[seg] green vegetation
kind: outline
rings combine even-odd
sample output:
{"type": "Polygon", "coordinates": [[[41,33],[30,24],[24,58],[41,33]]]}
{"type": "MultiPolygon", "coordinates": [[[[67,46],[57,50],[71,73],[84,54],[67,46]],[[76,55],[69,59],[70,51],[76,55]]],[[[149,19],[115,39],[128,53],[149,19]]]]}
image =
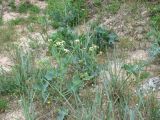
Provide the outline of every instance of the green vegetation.
{"type": "Polygon", "coordinates": [[[5,43],[12,42],[16,39],[16,35],[15,30],[13,26],[4,26],[6,27],[1,27],[0,30],[0,45],[3,45],[5,43]]]}
{"type": "MultiPolygon", "coordinates": [[[[114,118],[123,119],[127,119],[128,117],[131,119],[139,119],[146,118],[155,119],[155,120],[159,118],[159,103],[156,99],[152,93],[147,95],[147,96],[139,91],[135,92],[132,88],[138,84],[139,79],[138,75],[143,69],[143,65],[136,66],[132,66],[126,65],[125,68],[127,72],[127,77],[121,69],[118,71],[118,67],[114,68],[118,72],[111,71],[111,67],[109,62],[106,62],[103,68],[99,69],[102,71],[109,71],[107,72],[100,73],[103,74],[103,86],[95,88],[95,93],[92,91],[87,91],[87,95],[85,99],[79,95],[80,90],[90,86],[90,84],[96,85],[96,76],[100,74],[95,68],[99,65],[94,62],[95,57],[93,53],[89,53],[78,47],[82,46],[81,41],[76,40],[72,50],[68,51],[63,46],[65,43],[61,41],[62,44],[55,43],[55,47],[53,44],[52,52],[53,56],[57,61],[58,67],[54,68],[51,64],[47,67],[43,66],[40,68],[38,70],[32,61],[32,56],[22,53],[17,52],[17,65],[14,69],[14,73],[11,78],[16,80],[15,84],[17,85],[16,89],[18,94],[22,95],[22,105],[24,109],[26,118],[34,119],[35,115],[29,114],[30,112],[34,113],[33,111],[37,109],[30,109],[30,108],[36,98],[43,101],[39,101],[47,105],[48,102],[53,99],[58,102],[62,103],[66,101],[68,107],[64,106],[63,110],[61,107],[57,117],[60,118],[68,117],[71,118],[77,118],[83,115],[83,119],[97,118],[100,114],[96,111],[102,110],[101,114],[102,114],[101,119],[105,118],[116,119],[114,118]],[[72,111],[73,110],[76,112],[69,115],[67,111],[72,111]],[[64,50],[64,54],[61,54],[59,50],[64,50]],[[73,96],[74,98],[69,100],[69,96],[73,96]],[[130,77],[135,74],[135,77],[130,77]],[[123,75],[120,78],[119,75],[123,75]],[[116,110],[116,113],[112,110],[116,110]]],[[[116,62],[113,64],[117,64],[116,62]]],[[[86,93],[80,93],[85,94],[86,93]]]]}
{"type": "Polygon", "coordinates": [[[150,10],[151,14],[150,12],[151,16],[151,21],[154,28],[160,31],[160,5],[153,5],[155,6],[151,6],[150,10]]]}
{"type": "Polygon", "coordinates": [[[6,100],[0,99],[0,113],[5,111],[7,108],[8,104],[6,100]]]}
{"type": "Polygon", "coordinates": [[[37,6],[27,2],[21,2],[17,9],[18,9],[18,12],[23,13],[28,13],[26,12],[35,13],[40,13],[40,8],[37,6]]]}
{"type": "Polygon", "coordinates": [[[8,2],[8,6],[11,7],[11,8],[14,12],[16,9],[15,0],[9,0],[8,2]]]}
{"type": "Polygon", "coordinates": [[[115,0],[111,1],[108,5],[107,3],[106,9],[107,11],[113,14],[115,14],[120,8],[121,4],[120,0],[115,0]]]}
{"type": "Polygon", "coordinates": [[[26,25],[32,23],[37,23],[39,18],[41,17],[34,15],[35,16],[32,15],[28,16],[30,17],[24,18],[17,18],[13,20],[8,21],[8,24],[12,26],[19,25],[26,25]]]}
{"type": "MultiPolygon", "coordinates": [[[[142,83],[151,76],[150,72],[145,70],[150,64],[150,61],[140,60],[132,62],[129,62],[128,58],[133,58],[131,56],[125,53],[134,52],[130,49],[137,47],[134,41],[127,36],[120,38],[114,30],[108,28],[102,24],[103,20],[100,19],[108,12],[110,16],[117,13],[124,1],[116,0],[112,0],[108,2],[101,0],[88,1],[84,0],[47,0],[48,6],[45,15],[33,14],[41,11],[38,7],[27,2],[21,2],[17,8],[18,12],[30,14],[28,18],[19,18],[12,20],[5,24],[0,29],[0,45],[4,45],[4,43],[10,43],[16,39],[16,33],[14,28],[17,24],[22,26],[33,23],[38,23],[41,34],[43,40],[40,40],[35,34],[35,42],[30,35],[28,38],[32,40],[28,42],[29,50],[16,46],[16,49],[11,50],[13,62],[14,64],[9,72],[6,71],[0,68],[0,97],[14,96],[20,100],[23,111],[23,114],[26,120],[45,119],[70,120],[160,120],[160,103],[157,98],[156,91],[144,91],[142,88],[142,83]],[[91,17],[90,10],[96,6],[97,11],[103,13],[92,21],[86,22],[91,17]],[[84,22],[86,26],[86,30],[80,34],[77,33],[76,28],[84,22]],[[51,30],[51,34],[47,32],[51,30]],[[42,45],[38,43],[42,41],[42,45]],[[126,54],[127,58],[123,57],[126,54]],[[98,60],[105,60],[102,62],[98,60]],[[43,54],[46,50],[47,52],[43,54]]],[[[151,20],[153,30],[149,34],[155,41],[149,50],[152,59],[158,56],[160,52],[159,37],[160,39],[159,24],[159,9],[156,4],[150,11],[152,13],[151,20]]],[[[0,112],[4,112],[8,105],[8,101],[0,99],[0,112]]],[[[30,29],[26,32],[33,32],[34,26],[26,26],[30,29]]],[[[13,0],[10,5],[14,10],[15,3],[13,0]]],[[[109,24],[106,25],[110,28],[109,24]]]]}
{"type": "MultiPolygon", "coordinates": [[[[16,93],[17,89],[17,85],[15,84],[16,82],[13,78],[12,80],[12,76],[8,75],[1,75],[0,78],[1,85],[0,86],[0,95],[5,95],[13,93],[16,93]]],[[[1,70],[0,72],[2,72],[1,70]]]]}
{"type": "Polygon", "coordinates": [[[115,43],[116,42],[118,41],[118,37],[117,34],[110,30],[105,29],[107,28],[99,27],[98,26],[92,29],[94,30],[90,32],[92,33],[90,33],[92,37],[90,38],[93,39],[93,43],[97,45],[99,49],[99,51],[105,51],[107,46],[113,47],[115,43]]]}
{"type": "Polygon", "coordinates": [[[151,57],[154,59],[156,58],[158,61],[159,63],[160,59],[160,5],[153,5],[151,6],[150,7],[151,21],[152,29],[149,34],[149,37],[152,37],[154,40],[149,52],[150,52],[151,57]]]}
{"type": "Polygon", "coordinates": [[[58,29],[56,33],[53,34],[50,41],[51,41],[50,45],[50,49],[54,43],[60,41],[58,40],[63,41],[65,41],[65,47],[70,50],[74,48],[72,46],[76,39],[77,40],[80,42],[82,42],[82,46],[86,46],[86,48],[84,49],[88,50],[93,47],[95,46],[96,47],[96,51],[98,52],[103,51],[105,51],[107,47],[113,47],[116,41],[117,43],[118,39],[118,36],[113,31],[105,29],[106,28],[98,26],[96,27],[91,27],[91,29],[87,34],[83,34],[79,36],[70,28],[64,28],[62,27],[58,29]],[[90,37],[90,38],[88,41],[88,37],[90,37]],[[87,41],[89,42],[86,42],[87,41]]]}
{"type": "Polygon", "coordinates": [[[0,19],[0,25],[4,24],[3,23],[3,21],[1,17],[0,19]]]}
{"type": "Polygon", "coordinates": [[[87,6],[85,0],[73,1],[75,0],[66,0],[65,2],[62,0],[58,0],[52,1],[54,0],[48,0],[48,10],[50,17],[50,18],[53,22],[52,23],[53,27],[57,27],[56,28],[60,26],[64,27],[65,26],[69,25],[70,26],[75,26],[84,21],[85,21],[86,18],[87,20],[88,14],[87,6]]]}

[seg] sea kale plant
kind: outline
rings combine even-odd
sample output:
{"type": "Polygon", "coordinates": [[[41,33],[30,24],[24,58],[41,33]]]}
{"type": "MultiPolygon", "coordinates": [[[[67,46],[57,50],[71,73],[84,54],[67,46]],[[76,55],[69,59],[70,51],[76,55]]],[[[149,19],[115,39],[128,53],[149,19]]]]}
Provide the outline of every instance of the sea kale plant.
{"type": "MultiPolygon", "coordinates": [[[[94,79],[98,74],[98,66],[95,58],[96,56],[96,52],[98,48],[98,46],[92,43],[88,36],[88,40],[87,37],[79,36],[70,29],[64,28],[60,28],[57,32],[53,34],[51,38],[49,39],[50,43],[49,48],[49,52],[53,55],[57,62],[59,67],[57,68],[63,68],[63,70],[67,70],[64,72],[68,78],[64,78],[62,79],[67,79],[69,78],[71,80],[69,84],[68,82],[69,88],[68,86],[69,91],[75,91],[81,86],[82,86],[87,83],[90,83],[89,81],[91,81],[92,84],[94,79]],[[65,65],[64,64],[63,66],[64,62],[68,62],[65,65]]],[[[64,82],[69,80],[62,81],[64,81],[63,84],[64,82]]]]}
{"type": "Polygon", "coordinates": [[[110,30],[107,30],[106,28],[99,26],[98,27],[94,27],[90,34],[91,34],[91,39],[92,39],[94,44],[95,44],[100,48],[97,50],[101,51],[105,51],[106,49],[106,47],[113,47],[113,45],[114,45],[117,40],[118,42],[118,38],[117,34],[110,30]]]}

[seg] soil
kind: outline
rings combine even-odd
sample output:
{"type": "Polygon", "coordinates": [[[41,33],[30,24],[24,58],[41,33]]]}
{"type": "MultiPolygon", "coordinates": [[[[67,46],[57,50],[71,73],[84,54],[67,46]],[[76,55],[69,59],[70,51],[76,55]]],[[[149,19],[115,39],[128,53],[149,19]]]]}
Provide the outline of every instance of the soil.
{"type": "MultiPolygon", "coordinates": [[[[127,58],[125,59],[126,63],[132,63],[140,61],[148,61],[149,59],[148,51],[147,50],[150,46],[150,44],[152,40],[145,37],[150,30],[149,21],[149,14],[147,8],[146,9],[144,5],[140,5],[135,9],[139,8],[134,14],[133,11],[128,9],[129,7],[130,9],[130,4],[124,4],[116,14],[107,14],[106,12],[101,21],[101,26],[104,26],[115,31],[122,40],[125,36],[125,38],[129,38],[129,40],[131,40],[135,41],[136,45],[135,49],[131,49],[130,47],[127,53],[127,58]]],[[[11,105],[10,107],[11,109],[0,115],[1,120],[25,120],[24,117],[22,110],[23,111],[18,103],[14,101],[11,101],[11,105]]],[[[11,66],[13,66],[14,65],[10,58],[6,55],[0,54],[0,65],[4,70],[9,71],[11,70],[11,66]]],[[[5,22],[9,21],[10,20],[15,19],[19,17],[26,17],[29,15],[23,15],[15,12],[11,12],[5,11],[3,17],[5,22]]],[[[19,38],[18,43],[24,50],[29,51],[32,49],[29,46],[29,42],[31,41],[24,33],[24,36],[19,38]]],[[[88,24],[93,21],[96,17],[96,16],[87,23],[83,25],[79,25],[75,30],[76,30],[78,34],[82,34],[88,30],[87,24],[88,24]]],[[[29,35],[36,41],[37,38],[39,40],[39,44],[43,45],[45,42],[40,33],[36,32],[33,32],[33,33],[29,35]]],[[[153,75],[151,76],[155,76],[158,71],[160,66],[159,66],[152,64],[147,68],[146,67],[146,71],[148,71],[153,75]]],[[[41,9],[45,9],[47,5],[44,1],[30,0],[33,4],[35,4],[41,8],[41,9]]],[[[46,53],[44,52],[40,52],[42,57],[40,57],[40,59],[44,57],[46,53]]],[[[18,30],[20,35],[21,34],[23,30],[21,30],[21,25],[18,30]]],[[[88,94],[87,93],[84,89],[81,93],[83,92],[82,96],[85,96],[84,93],[88,94]]],[[[16,0],[17,5],[18,5],[20,0],[16,0]]],[[[156,95],[159,96],[156,98],[159,98],[160,94],[156,95]]],[[[49,31],[53,32],[53,29],[49,31]]],[[[45,51],[44,49],[41,50],[45,51]]]]}

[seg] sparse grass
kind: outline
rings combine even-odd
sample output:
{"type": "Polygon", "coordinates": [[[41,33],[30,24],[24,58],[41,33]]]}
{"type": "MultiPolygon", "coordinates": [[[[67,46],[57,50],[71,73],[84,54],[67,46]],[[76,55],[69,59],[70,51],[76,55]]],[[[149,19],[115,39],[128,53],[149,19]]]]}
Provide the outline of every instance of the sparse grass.
{"type": "Polygon", "coordinates": [[[0,45],[4,45],[4,43],[14,42],[15,41],[17,36],[16,35],[16,34],[15,30],[13,26],[7,25],[9,26],[4,26],[0,28],[0,45]]]}
{"type": "MultiPolygon", "coordinates": [[[[139,86],[143,80],[147,79],[150,75],[143,70],[147,63],[142,62],[133,64],[129,64],[123,63],[122,55],[117,57],[119,50],[114,49],[114,43],[118,40],[118,36],[112,31],[97,25],[89,27],[92,28],[82,35],[77,35],[70,26],[78,25],[82,21],[86,19],[85,1],[64,1],[62,0],[58,1],[49,0],[48,12],[50,13],[50,19],[49,23],[56,25],[57,23],[58,31],[53,33],[48,41],[44,41],[48,44],[49,57],[55,60],[56,64],[55,67],[50,59],[40,66],[34,58],[35,54],[18,49],[15,52],[14,65],[10,73],[6,73],[0,76],[0,94],[3,95],[9,93],[16,93],[15,95],[21,98],[21,103],[24,113],[25,118],[28,120],[33,120],[38,118],[36,117],[43,117],[48,115],[34,114],[35,112],[39,113],[39,109],[35,106],[38,104],[47,107],[49,113],[56,115],[53,119],[64,120],[62,119],[71,120],[73,119],[78,120],[135,120],[156,120],[160,119],[160,104],[153,93],[144,94],[143,92],[139,90],[139,86]],[[96,61],[100,51],[103,51],[104,55],[106,55],[106,61],[102,64],[100,64],[96,61]],[[59,105],[56,109],[51,106],[59,105]],[[108,51],[110,52],[111,56],[108,55],[108,51]]],[[[0,37],[0,44],[3,43],[12,41],[15,39],[13,35],[15,33],[13,28],[1,28],[0,37]]],[[[28,18],[20,18],[10,21],[10,25],[26,24],[38,21],[39,16],[31,16],[28,18]]],[[[107,12],[114,14],[119,10],[122,1],[115,0],[110,2],[106,7],[107,12]]],[[[31,12],[38,13],[36,7],[24,4],[23,2],[19,7],[20,12],[31,12]]],[[[124,38],[119,44],[123,49],[128,49],[134,45],[134,42],[127,38],[124,38]]],[[[0,101],[0,111],[6,109],[7,104],[4,100],[0,101]]],[[[35,50],[38,46],[35,42],[32,41],[28,44],[35,50]]],[[[98,5],[100,1],[96,0],[94,4],[98,5]]]]}
{"type": "Polygon", "coordinates": [[[0,18],[0,27],[3,23],[3,21],[1,17],[0,18]]]}
{"type": "Polygon", "coordinates": [[[50,18],[52,21],[52,26],[56,28],[61,26],[62,27],[69,25],[70,26],[75,26],[86,20],[88,16],[87,16],[88,14],[87,5],[85,0],[73,1],[66,0],[65,3],[63,0],[59,0],[51,1],[53,0],[48,0],[48,12],[50,16],[50,18]]]}
{"type": "Polygon", "coordinates": [[[8,3],[9,3],[8,6],[11,7],[11,8],[14,12],[16,9],[15,0],[9,0],[8,3]]]}
{"type": "Polygon", "coordinates": [[[17,10],[18,8],[18,12],[23,13],[27,13],[27,12],[36,14],[40,13],[40,8],[37,6],[27,2],[21,2],[18,7],[17,10]]]}
{"type": "Polygon", "coordinates": [[[149,37],[152,37],[154,40],[152,45],[149,51],[150,52],[150,56],[154,59],[155,59],[155,60],[158,64],[160,60],[160,5],[150,5],[152,6],[148,6],[150,7],[151,23],[152,29],[149,33],[149,37]]]}
{"type": "Polygon", "coordinates": [[[150,7],[151,21],[151,22],[154,28],[160,31],[160,5],[153,5],[150,7]]]}
{"type": "Polygon", "coordinates": [[[117,13],[118,10],[120,9],[121,3],[119,0],[113,0],[108,4],[106,6],[106,10],[110,13],[114,14],[117,13]]]}
{"type": "Polygon", "coordinates": [[[13,20],[11,20],[8,22],[9,24],[14,26],[17,25],[23,24],[27,22],[24,22],[27,20],[24,18],[17,18],[13,20]]]}
{"type": "Polygon", "coordinates": [[[45,106],[48,101],[52,101],[53,99],[63,105],[64,101],[66,102],[65,108],[57,112],[57,118],[73,118],[79,120],[97,119],[96,118],[115,120],[113,119],[123,119],[125,120],[129,118],[132,119],[147,119],[147,120],[159,118],[159,103],[154,96],[147,96],[147,100],[145,95],[138,91],[134,92],[137,88],[138,83],[141,76],[138,75],[142,68],[139,66],[134,67],[133,70],[130,68],[125,70],[121,65],[121,67],[117,66],[120,63],[116,63],[117,59],[118,58],[114,58],[115,62],[112,66],[112,64],[106,61],[105,65],[99,70],[106,71],[101,79],[103,81],[102,85],[98,84],[96,88],[96,80],[98,83],[98,78],[90,76],[92,72],[93,73],[98,71],[91,71],[96,69],[90,66],[98,65],[93,62],[95,55],[87,51],[83,52],[83,49],[79,47],[85,45],[80,39],[79,41],[75,41],[72,43],[77,43],[70,46],[72,49],[68,53],[65,49],[65,43],[58,47],[56,42],[52,46],[52,55],[56,60],[58,65],[57,69],[51,66],[37,69],[33,61],[31,56],[22,52],[21,53],[17,51],[17,65],[14,70],[14,75],[12,79],[16,79],[17,90],[19,88],[19,94],[22,95],[22,105],[24,109],[26,119],[33,119],[37,116],[29,114],[29,113],[37,110],[33,107],[32,109],[33,99],[40,101],[42,101],[45,106]],[[88,91],[86,98],[82,98],[84,93],[79,90],[84,89],[91,86],[89,85],[92,84],[94,90],[88,91]],[[65,50],[63,54],[61,52],[65,50]],[[135,77],[131,76],[135,74],[135,77]],[[78,95],[82,93],[82,96],[78,95]],[[69,113],[72,112],[72,114],[69,113]]]}
{"type": "Polygon", "coordinates": [[[118,44],[120,49],[132,49],[136,47],[135,45],[135,41],[134,40],[130,38],[125,37],[120,39],[118,44]]]}
{"type": "Polygon", "coordinates": [[[28,16],[30,17],[24,18],[17,18],[13,20],[8,21],[8,24],[12,26],[21,25],[27,25],[31,23],[37,23],[39,18],[39,16],[33,15],[28,16]]]}
{"type": "Polygon", "coordinates": [[[5,111],[6,110],[8,106],[8,102],[6,100],[0,99],[0,113],[5,111]]]}
{"type": "MultiPolygon", "coordinates": [[[[5,95],[9,94],[16,93],[18,85],[17,87],[16,82],[14,79],[11,78],[14,76],[7,74],[7,75],[0,75],[0,80],[1,84],[0,85],[0,95],[5,95]]],[[[0,73],[2,74],[4,72],[0,73]]]]}

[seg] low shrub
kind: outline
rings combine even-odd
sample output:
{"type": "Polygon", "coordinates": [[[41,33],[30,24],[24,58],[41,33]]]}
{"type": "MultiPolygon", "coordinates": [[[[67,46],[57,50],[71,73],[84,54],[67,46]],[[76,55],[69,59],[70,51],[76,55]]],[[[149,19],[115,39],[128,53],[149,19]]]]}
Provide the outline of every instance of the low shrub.
{"type": "Polygon", "coordinates": [[[152,24],[154,28],[160,31],[160,5],[153,5],[155,6],[151,6],[150,11],[151,20],[151,24],[152,24]]]}
{"type": "Polygon", "coordinates": [[[21,2],[17,8],[18,12],[23,13],[28,13],[26,12],[35,13],[39,13],[40,12],[40,8],[37,6],[27,2],[21,2]]]}
{"type": "Polygon", "coordinates": [[[7,25],[9,26],[1,27],[0,30],[0,46],[4,44],[5,43],[12,42],[16,40],[17,36],[15,32],[15,30],[13,26],[7,25]]]}
{"type": "Polygon", "coordinates": [[[107,12],[114,14],[118,13],[117,12],[120,8],[121,2],[118,0],[113,0],[108,4],[107,4],[106,8],[107,12]]]}
{"type": "Polygon", "coordinates": [[[56,33],[53,33],[50,40],[49,48],[51,51],[52,46],[57,43],[60,42],[64,41],[65,42],[65,46],[64,47],[68,49],[71,49],[71,44],[72,44],[74,40],[78,38],[78,34],[77,36],[76,33],[70,28],[68,28],[62,27],[58,29],[56,33]]]}
{"type": "Polygon", "coordinates": [[[32,23],[37,23],[37,22],[40,17],[39,16],[31,15],[26,18],[20,17],[22,18],[18,18],[8,21],[8,24],[12,26],[19,25],[26,25],[32,23]]]}
{"type": "Polygon", "coordinates": [[[93,28],[93,32],[92,29],[90,35],[91,33],[91,39],[93,39],[93,43],[99,47],[99,49],[97,50],[101,51],[105,51],[106,49],[106,47],[113,47],[113,45],[114,45],[117,40],[118,42],[118,38],[117,34],[110,30],[105,29],[107,28],[101,27],[100,26],[98,27],[93,28]]]}
{"type": "Polygon", "coordinates": [[[0,88],[0,94],[3,95],[9,94],[16,93],[18,86],[17,87],[16,82],[13,78],[12,80],[13,76],[6,74],[8,75],[1,75],[0,78],[0,83],[1,81],[0,88]]]}
{"type": "Polygon", "coordinates": [[[0,99],[0,112],[4,112],[6,109],[8,105],[7,101],[2,99],[0,99]]]}
{"type": "Polygon", "coordinates": [[[159,64],[160,58],[160,31],[158,31],[158,30],[153,28],[149,33],[149,37],[150,37],[155,41],[153,41],[151,46],[149,50],[148,49],[149,52],[149,56],[150,54],[151,59],[157,61],[159,64]]]}
{"type": "Polygon", "coordinates": [[[16,10],[15,0],[9,0],[8,3],[8,5],[13,11],[16,10]]]}
{"type": "Polygon", "coordinates": [[[85,0],[73,1],[75,0],[65,0],[67,1],[59,0],[61,1],[57,0],[55,1],[49,0],[48,3],[48,12],[50,16],[52,22],[52,26],[55,27],[63,26],[63,27],[68,25],[71,26],[75,26],[79,24],[81,22],[87,18],[88,11],[87,10],[87,6],[85,0]]]}

